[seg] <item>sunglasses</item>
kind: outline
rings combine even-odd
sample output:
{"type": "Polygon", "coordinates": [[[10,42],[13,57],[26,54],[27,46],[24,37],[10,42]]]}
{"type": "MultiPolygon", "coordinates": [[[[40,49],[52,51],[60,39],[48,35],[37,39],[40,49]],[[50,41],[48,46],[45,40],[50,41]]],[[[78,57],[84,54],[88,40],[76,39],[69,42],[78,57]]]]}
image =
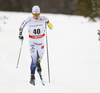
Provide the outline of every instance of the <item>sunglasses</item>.
{"type": "Polygon", "coordinates": [[[39,17],[40,14],[33,14],[34,17],[39,17]]]}

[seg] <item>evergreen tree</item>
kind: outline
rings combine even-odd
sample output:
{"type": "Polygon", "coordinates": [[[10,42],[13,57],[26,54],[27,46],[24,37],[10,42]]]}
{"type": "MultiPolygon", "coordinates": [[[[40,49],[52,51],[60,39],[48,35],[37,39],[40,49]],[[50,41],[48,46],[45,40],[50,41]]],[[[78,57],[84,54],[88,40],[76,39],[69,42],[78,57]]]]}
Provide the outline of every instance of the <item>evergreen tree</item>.
{"type": "Polygon", "coordinates": [[[75,14],[84,16],[85,17],[90,17],[91,20],[96,21],[95,19],[96,17],[100,17],[100,0],[78,0],[77,2],[79,9],[75,14]]]}

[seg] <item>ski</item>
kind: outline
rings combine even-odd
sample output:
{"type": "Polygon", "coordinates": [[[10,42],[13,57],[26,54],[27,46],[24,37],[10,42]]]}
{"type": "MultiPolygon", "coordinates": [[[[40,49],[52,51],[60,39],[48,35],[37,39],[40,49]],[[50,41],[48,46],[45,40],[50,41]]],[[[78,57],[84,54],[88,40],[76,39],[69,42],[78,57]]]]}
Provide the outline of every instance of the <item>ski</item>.
{"type": "Polygon", "coordinates": [[[35,86],[35,82],[34,81],[30,81],[30,85],[31,84],[35,86]]]}
{"type": "MultiPolygon", "coordinates": [[[[42,77],[41,72],[38,72],[39,74],[40,79],[43,86],[45,86],[45,84],[42,77]]],[[[35,86],[35,80],[32,80],[31,78],[30,83],[31,84],[35,86]]]]}
{"type": "MultiPolygon", "coordinates": [[[[44,87],[45,85],[43,79],[41,79],[41,82],[44,87]]],[[[31,82],[29,83],[35,86],[35,82],[31,82]]]]}

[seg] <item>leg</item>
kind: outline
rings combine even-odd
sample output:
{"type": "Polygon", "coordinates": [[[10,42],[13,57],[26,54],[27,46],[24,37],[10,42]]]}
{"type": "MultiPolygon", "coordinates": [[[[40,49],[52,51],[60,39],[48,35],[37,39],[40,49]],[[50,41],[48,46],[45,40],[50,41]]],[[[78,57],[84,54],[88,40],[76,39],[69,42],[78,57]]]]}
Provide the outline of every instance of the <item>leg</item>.
{"type": "Polygon", "coordinates": [[[37,56],[37,60],[36,65],[38,73],[41,73],[42,69],[41,68],[40,62],[41,62],[44,51],[44,45],[40,45],[42,46],[38,46],[37,56]]]}
{"type": "Polygon", "coordinates": [[[37,52],[37,62],[36,63],[37,71],[39,74],[42,70],[40,65],[41,59],[39,56],[38,51],[37,52]]]}
{"type": "Polygon", "coordinates": [[[36,48],[31,47],[33,48],[30,49],[30,53],[32,60],[30,68],[31,68],[31,73],[32,75],[35,74],[36,64],[37,59],[36,48]]]}
{"type": "Polygon", "coordinates": [[[42,71],[40,63],[41,61],[41,57],[40,59],[39,55],[37,50],[37,62],[36,63],[37,71],[39,74],[41,81],[42,84],[45,85],[43,81],[42,75],[41,72],[42,71]]]}
{"type": "Polygon", "coordinates": [[[31,72],[31,74],[30,83],[35,84],[35,76],[36,64],[37,56],[36,52],[36,48],[34,44],[32,43],[34,42],[29,42],[30,53],[31,59],[32,59],[30,68],[31,72]]]}
{"type": "Polygon", "coordinates": [[[32,56],[32,60],[30,68],[31,70],[31,74],[30,83],[34,85],[35,85],[35,73],[36,67],[36,63],[37,62],[33,61],[33,57],[32,56]]]}
{"type": "Polygon", "coordinates": [[[30,68],[31,70],[31,75],[34,75],[35,74],[36,66],[35,62],[33,62],[33,58],[31,56],[32,60],[30,68]]]}

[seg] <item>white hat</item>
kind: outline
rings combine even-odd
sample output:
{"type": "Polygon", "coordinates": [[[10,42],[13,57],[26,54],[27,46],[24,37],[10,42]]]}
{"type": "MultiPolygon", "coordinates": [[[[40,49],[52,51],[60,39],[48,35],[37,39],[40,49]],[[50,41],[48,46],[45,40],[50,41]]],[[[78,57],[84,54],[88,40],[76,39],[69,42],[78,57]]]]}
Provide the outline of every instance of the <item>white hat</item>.
{"type": "Polygon", "coordinates": [[[32,7],[32,14],[40,14],[40,7],[37,5],[36,5],[32,7]]]}

